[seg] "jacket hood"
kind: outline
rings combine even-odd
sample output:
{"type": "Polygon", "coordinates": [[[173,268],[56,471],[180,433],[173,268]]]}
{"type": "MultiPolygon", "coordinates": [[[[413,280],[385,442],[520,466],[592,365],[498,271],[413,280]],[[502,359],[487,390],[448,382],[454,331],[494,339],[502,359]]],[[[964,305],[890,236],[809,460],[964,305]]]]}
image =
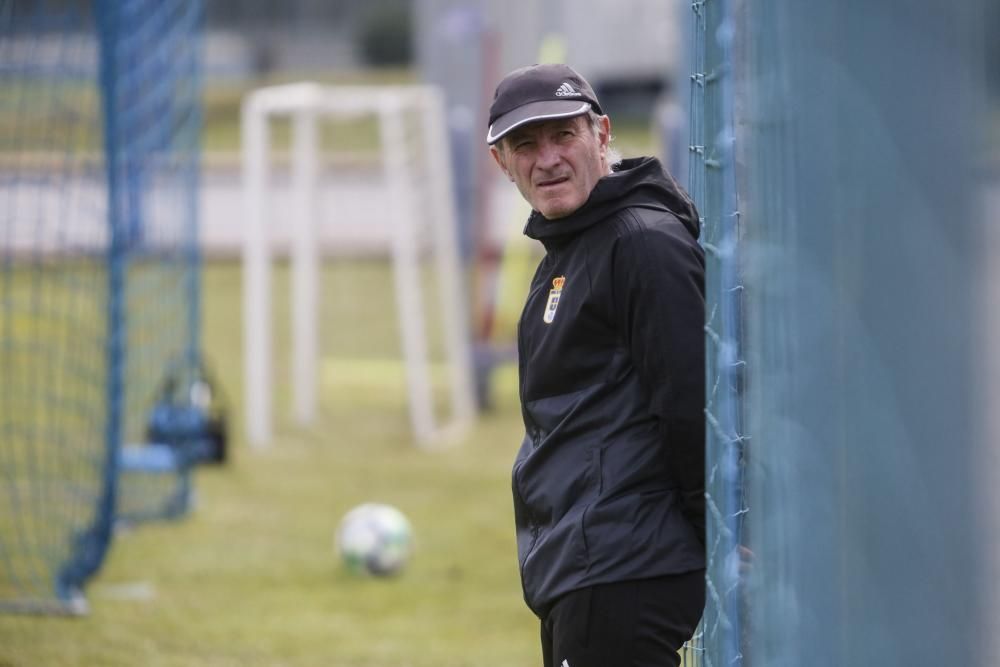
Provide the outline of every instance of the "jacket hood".
{"type": "Polygon", "coordinates": [[[599,180],[585,203],[576,211],[566,217],[550,220],[537,211],[532,211],[524,230],[528,237],[541,241],[547,246],[550,242],[559,243],[562,237],[570,237],[626,208],[639,207],[666,211],[677,217],[696,240],[699,235],[700,227],[697,213],[693,202],[665,169],[657,158],[651,157],[623,159],[614,172],[599,180]]]}

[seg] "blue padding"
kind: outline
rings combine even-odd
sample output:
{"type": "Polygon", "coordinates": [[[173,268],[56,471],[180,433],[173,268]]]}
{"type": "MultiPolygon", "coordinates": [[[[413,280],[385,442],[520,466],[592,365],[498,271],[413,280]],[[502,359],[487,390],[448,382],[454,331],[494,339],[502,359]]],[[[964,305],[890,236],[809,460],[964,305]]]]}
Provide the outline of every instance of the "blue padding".
{"type": "Polygon", "coordinates": [[[168,445],[158,444],[146,444],[134,445],[122,447],[120,463],[123,471],[160,472],[165,473],[178,471],[184,466],[184,462],[177,454],[176,450],[168,445]]]}

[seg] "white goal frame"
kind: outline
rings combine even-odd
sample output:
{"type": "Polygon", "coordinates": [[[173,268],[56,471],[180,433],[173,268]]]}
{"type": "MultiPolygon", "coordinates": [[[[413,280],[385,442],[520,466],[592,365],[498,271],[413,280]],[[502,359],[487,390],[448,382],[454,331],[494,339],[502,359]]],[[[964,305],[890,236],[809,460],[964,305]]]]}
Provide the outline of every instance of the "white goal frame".
{"type": "Polygon", "coordinates": [[[438,90],[429,86],[329,86],[306,82],[260,88],[245,96],[242,106],[242,145],[245,231],[243,253],[245,408],[247,440],[254,449],[265,448],[272,439],[272,370],[271,243],[269,211],[269,121],[280,116],[292,118],[291,179],[293,228],[291,232],[292,384],[295,422],[303,426],[313,422],[316,414],[319,325],[317,316],[320,251],[317,230],[317,205],[320,173],[318,121],[321,117],[346,118],[372,114],[378,119],[382,164],[388,190],[384,203],[393,210],[390,245],[411,425],[417,443],[426,447],[446,440],[471,422],[475,412],[471,346],[459,256],[449,146],[443,100],[438,90]],[[449,374],[450,414],[446,424],[435,424],[430,376],[430,364],[421,291],[417,216],[423,213],[430,225],[449,374]],[[425,151],[412,156],[405,138],[405,114],[419,113],[425,151]],[[415,165],[429,173],[429,207],[417,206],[413,171],[415,165]]]}

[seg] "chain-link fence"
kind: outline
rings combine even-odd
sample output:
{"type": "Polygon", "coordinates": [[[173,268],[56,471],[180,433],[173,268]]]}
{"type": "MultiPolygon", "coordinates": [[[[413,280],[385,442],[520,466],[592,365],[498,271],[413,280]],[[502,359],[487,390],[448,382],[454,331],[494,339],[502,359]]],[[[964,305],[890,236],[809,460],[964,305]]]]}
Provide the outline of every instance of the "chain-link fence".
{"type": "Polygon", "coordinates": [[[701,213],[703,243],[707,260],[706,293],[707,299],[706,348],[708,380],[707,417],[707,606],[700,631],[686,650],[685,665],[730,665],[742,663],[741,630],[743,623],[740,582],[743,517],[747,510],[743,496],[743,465],[747,439],[743,423],[741,387],[744,368],[741,339],[741,306],[743,293],[739,247],[740,217],[735,166],[735,139],[733,127],[733,40],[732,3],[725,0],[705,0],[691,3],[690,150],[687,186],[701,213]]]}

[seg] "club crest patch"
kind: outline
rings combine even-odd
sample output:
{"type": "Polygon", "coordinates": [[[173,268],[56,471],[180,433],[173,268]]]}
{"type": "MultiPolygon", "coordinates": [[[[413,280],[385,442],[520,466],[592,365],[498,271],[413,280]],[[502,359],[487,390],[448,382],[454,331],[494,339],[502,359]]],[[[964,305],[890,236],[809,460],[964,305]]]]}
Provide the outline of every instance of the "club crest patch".
{"type": "Polygon", "coordinates": [[[553,289],[550,290],[545,310],[543,316],[543,320],[547,325],[553,322],[565,282],[565,276],[561,276],[553,279],[553,289]]]}

